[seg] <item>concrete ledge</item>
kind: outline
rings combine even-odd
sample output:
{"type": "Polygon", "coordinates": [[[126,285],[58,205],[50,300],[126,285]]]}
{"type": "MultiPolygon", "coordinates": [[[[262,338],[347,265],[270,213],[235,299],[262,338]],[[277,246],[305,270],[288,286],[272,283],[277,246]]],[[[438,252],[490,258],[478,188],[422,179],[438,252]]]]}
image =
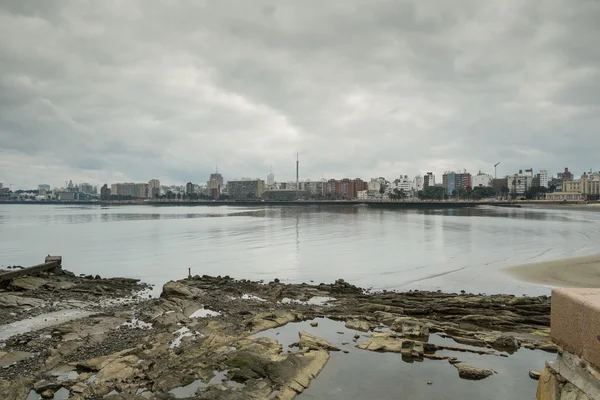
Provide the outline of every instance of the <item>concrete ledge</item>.
{"type": "Polygon", "coordinates": [[[50,259],[54,258],[54,260],[48,261],[42,264],[37,265],[19,270],[8,271],[0,273],[0,282],[4,282],[8,281],[24,276],[35,275],[43,272],[50,271],[54,270],[61,267],[62,258],[56,259],[56,257],[47,257],[46,259],[50,258],[50,259]]]}
{"type": "Polygon", "coordinates": [[[595,367],[600,369],[600,289],[568,288],[557,288],[552,290],[551,311],[551,337],[554,342],[569,352],[584,359],[595,367]]]}

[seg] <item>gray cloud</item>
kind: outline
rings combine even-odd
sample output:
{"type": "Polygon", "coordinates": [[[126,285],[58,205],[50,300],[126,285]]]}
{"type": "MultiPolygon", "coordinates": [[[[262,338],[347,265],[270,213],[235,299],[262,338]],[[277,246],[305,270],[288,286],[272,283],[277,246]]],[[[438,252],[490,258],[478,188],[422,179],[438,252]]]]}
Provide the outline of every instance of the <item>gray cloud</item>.
{"type": "Polygon", "coordinates": [[[492,164],[501,160],[500,174],[527,167],[548,168],[554,173],[568,165],[576,172],[600,167],[596,162],[600,139],[600,50],[596,43],[600,33],[600,2],[589,0],[427,2],[346,0],[329,2],[255,1],[188,2],[148,1],[109,2],[1,0],[0,5],[0,180],[25,187],[44,182],[58,184],[69,179],[99,183],[127,180],[145,181],[157,177],[166,182],[204,181],[216,163],[227,178],[265,175],[272,164],[278,179],[293,178],[295,152],[301,152],[301,178],[389,176],[463,168],[492,172],[492,164]]]}

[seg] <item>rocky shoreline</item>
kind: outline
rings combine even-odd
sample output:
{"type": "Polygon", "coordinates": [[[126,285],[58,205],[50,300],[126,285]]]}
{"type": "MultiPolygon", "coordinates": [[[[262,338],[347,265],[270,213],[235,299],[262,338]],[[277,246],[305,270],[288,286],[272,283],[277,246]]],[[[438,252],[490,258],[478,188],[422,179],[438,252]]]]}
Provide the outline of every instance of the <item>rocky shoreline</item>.
{"type": "Polygon", "coordinates": [[[491,357],[508,357],[521,347],[553,352],[558,349],[549,341],[550,297],[517,297],[510,295],[454,294],[422,291],[369,293],[340,279],[332,284],[285,284],[276,279],[267,283],[221,277],[198,276],[164,284],[160,298],[149,298],[146,285],[130,279],[103,279],[91,276],[77,278],[63,269],[54,272],[20,278],[5,284],[0,293],[0,399],[68,398],[73,399],[167,399],[184,398],[207,399],[291,399],[306,389],[328,361],[330,353],[343,349],[307,332],[300,332],[297,342],[284,349],[276,339],[261,337],[260,333],[294,322],[311,321],[315,327],[323,317],[342,322],[355,333],[343,351],[397,352],[404,361],[423,360],[444,363],[457,371],[457,378],[480,380],[495,374],[494,370],[476,368],[461,362],[460,357],[447,356],[447,351],[478,354],[491,357]],[[452,340],[452,345],[430,342],[431,334],[452,340]]]}

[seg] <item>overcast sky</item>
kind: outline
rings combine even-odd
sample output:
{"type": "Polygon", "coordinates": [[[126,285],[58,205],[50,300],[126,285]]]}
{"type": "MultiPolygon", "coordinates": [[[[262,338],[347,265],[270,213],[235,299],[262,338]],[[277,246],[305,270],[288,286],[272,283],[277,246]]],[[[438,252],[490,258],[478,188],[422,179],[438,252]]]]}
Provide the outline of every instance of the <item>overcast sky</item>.
{"type": "Polygon", "coordinates": [[[524,168],[548,168],[552,174],[568,165],[576,174],[600,167],[600,0],[515,0],[405,1],[392,0],[212,1],[60,1],[0,0],[0,182],[23,188],[45,183],[64,186],[64,181],[103,183],[160,179],[164,183],[204,182],[217,163],[225,178],[265,177],[272,165],[277,180],[295,179],[295,153],[300,152],[300,178],[388,177],[465,168],[474,173],[480,169],[493,175],[493,164],[499,161],[498,176],[524,168]]]}

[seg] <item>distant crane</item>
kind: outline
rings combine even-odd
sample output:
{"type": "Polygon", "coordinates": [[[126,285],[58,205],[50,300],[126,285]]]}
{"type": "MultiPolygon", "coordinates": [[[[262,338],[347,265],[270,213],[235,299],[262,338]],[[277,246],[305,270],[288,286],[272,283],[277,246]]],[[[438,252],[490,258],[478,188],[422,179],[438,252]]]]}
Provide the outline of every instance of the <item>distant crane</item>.
{"type": "Polygon", "coordinates": [[[495,164],[494,167],[495,171],[495,175],[494,178],[497,179],[497,166],[501,163],[499,162],[495,164]]]}

